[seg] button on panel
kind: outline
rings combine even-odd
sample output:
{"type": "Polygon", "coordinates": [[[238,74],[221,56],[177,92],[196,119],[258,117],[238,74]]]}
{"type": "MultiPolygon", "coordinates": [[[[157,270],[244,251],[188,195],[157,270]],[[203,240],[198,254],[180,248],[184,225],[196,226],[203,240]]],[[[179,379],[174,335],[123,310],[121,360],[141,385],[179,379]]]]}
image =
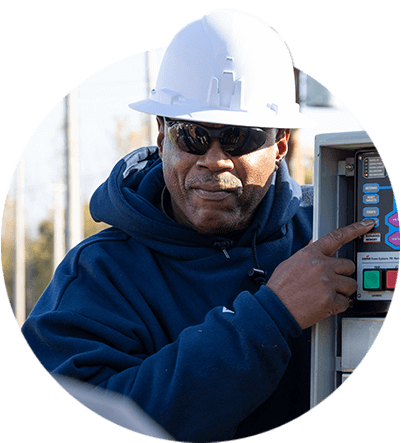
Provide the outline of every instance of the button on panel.
{"type": "Polygon", "coordinates": [[[365,269],[363,272],[363,289],[366,290],[377,290],[381,289],[382,284],[381,271],[377,269],[365,269]]]}
{"type": "Polygon", "coordinates": [[[388,242],[393,245],[397,247],[401,246],[400,245],[400,235],[399,231],[397,231],[392,234],[388,236],[388,242]]]}
{"type": "Polygon", "coordinates": [[[392,226],[396,227],[400,227],[399,226],[398,212],[397,212],[389,214],[386,218],[387,222],[392,226]]]}
{"type": "Polygon", "coordinates": [[[373,183],[368,183],[363,186],[363,192],[366,193],[377,193],[379,190],[379,184],[373,183]]]}
{"type": "Polygon", "coordinates": [[[379,208],[375,207],[367,207],[363,209],[363,216],[366,217],[377,217],[379,214],[379,208]]]}
{"type": "Polygon", "coordinates": [[[379,203],[379,195],[377,194],[365,194],[363,197],[363,203],[368,204],[375,204],[379,203]]]}
{"type": "Polygon", "coordinates": [[[398,270],[394,269],[395,270],[387,270],[386,273],[386,289],[390,290],[394,290],[395,288],[397,278],[398,270]]]}

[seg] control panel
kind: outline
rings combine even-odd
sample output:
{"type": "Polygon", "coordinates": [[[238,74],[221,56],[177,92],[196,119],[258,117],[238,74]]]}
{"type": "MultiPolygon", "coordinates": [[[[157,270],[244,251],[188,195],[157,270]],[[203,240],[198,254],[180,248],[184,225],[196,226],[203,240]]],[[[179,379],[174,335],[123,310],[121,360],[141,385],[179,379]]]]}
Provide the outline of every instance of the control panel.
{"type": "Polygon", "coordinates": [[[399,222],[396,204],[391,184],[384,165],[376,149],[358,150],[355,155],[355,189],[356,193],[355,200],[355,217],[356,221],[371,219],[375,220],[375,226],[369,233],[355,241],[355,257],[358,288],[355,300],[362,301],[387,301],[391,300],[397,279],[400,243],[399,222]]]}
{"type": "Polygon", "coordinates": [[[351,300],[349,308],[344,312],[321,321],[312,327],[311,346],[311,407],[315,406],[329,395],[349,377],[360,363],[373,344],[386,318],[396,287],[400,249],[400,240],[398,212],[392,187],[384,164],[373,142],[365,131],[319,134],[315,138],[314,189],[314,217],[313,236],[315,240],[338,228],[344,227],[356,221],[371,219],[375,220],[375,226],[365,235],[343,246],[334,256],[351,260],[355,263],[356,270],[353,276],[357,281],[357,289],[351,300]]]}

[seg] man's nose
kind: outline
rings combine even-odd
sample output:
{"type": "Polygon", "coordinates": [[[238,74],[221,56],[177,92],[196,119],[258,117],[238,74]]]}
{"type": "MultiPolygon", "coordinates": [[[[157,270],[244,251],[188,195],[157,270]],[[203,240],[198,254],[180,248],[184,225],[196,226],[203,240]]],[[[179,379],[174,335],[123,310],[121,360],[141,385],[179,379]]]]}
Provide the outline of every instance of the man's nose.
{"type": "Polygon", "coordinates": [[[212,142],[210,147],[205,154],[199,157],[197,164],[200,167],[205,167],[212,171],[230,170],[234,168],[234,164],[232,158],[223,150],[219,141],[216,139],[212,141],[212,142]]]}

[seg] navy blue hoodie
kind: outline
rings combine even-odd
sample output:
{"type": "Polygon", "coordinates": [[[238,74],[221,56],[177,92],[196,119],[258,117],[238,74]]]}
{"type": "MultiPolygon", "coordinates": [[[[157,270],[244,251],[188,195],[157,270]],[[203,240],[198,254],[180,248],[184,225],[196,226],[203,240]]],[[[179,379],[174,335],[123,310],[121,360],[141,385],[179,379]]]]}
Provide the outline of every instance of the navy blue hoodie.
{"type": "Polygon", "coordinates": [[[55,375],[67,376],[123,394],[134,401],[176,439],[200,442],[234,439],[256,434],[284,424],[309,409],[309,368],[310,348],[309,331],[302,332],[295,320],[278,298],[260,281],[250,278],[247,272],[254,267],[264,269],[267,280],[278,264],[306,245],[312,237],[312,188],[299,186],[289,175],[285,162],[279,169],[249,228],[234,238],[202,234],[171,220],[160,208],[162,191],[165,187],[161,163],[155,146],[134,151],[116,165],[107,181],[98,188],[91,200],[91,216],[113,226],[85,240],[69,252],[23,327],[23,332],[29,344],[46,369],[55,375]]]}

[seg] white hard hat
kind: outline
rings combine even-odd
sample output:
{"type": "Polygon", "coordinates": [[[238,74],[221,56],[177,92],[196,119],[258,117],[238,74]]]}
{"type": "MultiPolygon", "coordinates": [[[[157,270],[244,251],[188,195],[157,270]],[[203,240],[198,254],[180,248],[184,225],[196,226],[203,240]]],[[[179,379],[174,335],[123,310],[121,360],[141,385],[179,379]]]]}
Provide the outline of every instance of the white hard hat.
{"type": "Polygon", "coordinates": [[[255,17],[247,14],[231,11],[218,11],[205,16],[183,28],[174,38],[166,50],[160,68],[155,89],[150,92],[149,98],[129,105],[133,109],[146,113],[184,120],[257,127],[296,128],[309,126],[309,120],[299,112],[299,106],[295,100],[295,87],[294,70],[291,55],[285,43],[275,31],[255,17]]]}

